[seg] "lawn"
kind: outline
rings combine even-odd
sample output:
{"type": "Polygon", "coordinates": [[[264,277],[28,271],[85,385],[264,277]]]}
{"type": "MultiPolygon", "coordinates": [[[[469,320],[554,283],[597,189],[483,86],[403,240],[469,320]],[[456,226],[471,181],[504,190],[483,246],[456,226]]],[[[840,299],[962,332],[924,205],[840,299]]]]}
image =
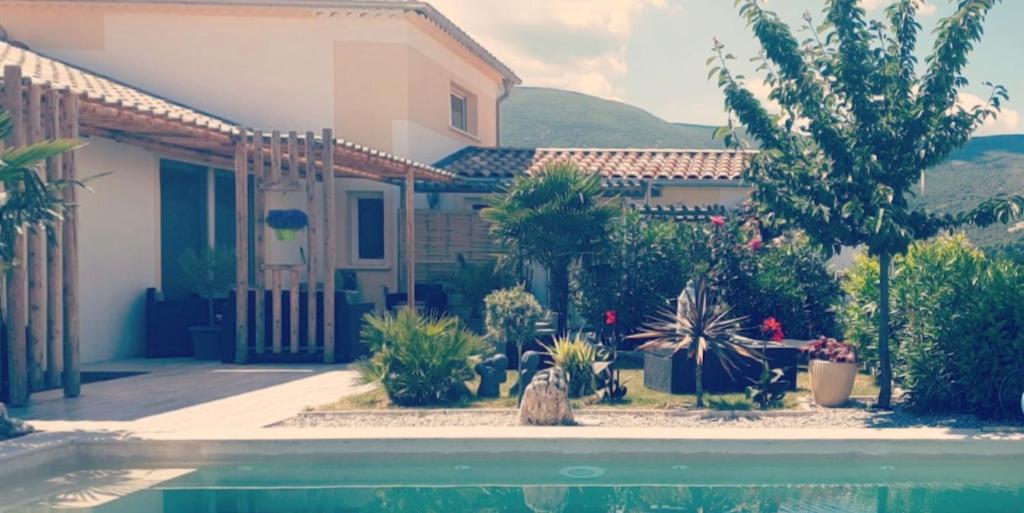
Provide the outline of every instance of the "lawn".
{"type": "MultiPolygon", "coordinates": [[[[612,405],[585,398],[571,401],[574,409],[666,409],[693,408],[696,396],[690,394],[670,394],[646,388],[643,384],[643,371],[639,369],[621,370],[623,380],[629,391],[624,401],[612,405]]],[[[315,410],[326,411],[376,409],[395,409],[400,408],[390,402],[380,387],[363,393],[345,397],[335,402],[311,408],[315,410]]],[[[502,398],[480,399],[470,397],[458,403],[438,406],[448,408],[516,408],[516,397],[509,397],[509,390],[516,380],[515,371],[510,370],[506,382],[501,386],[502,398]]],[[[753,406],[743,393],[706,394],[705,399],[709,408],[719,410],[751,410],[753,406]]],[[[798,389],[787,394],[783,408],[794,408],[810,394],[808,376],[804,370],[798,374],[798,389]]],[[[859,374],[854,386],[853,395],[874,396],[879,392],[871,375],[859,374]]],[[[477,387],[477,380],[466,383],[470,390],[475,391],[477,387]]]]}

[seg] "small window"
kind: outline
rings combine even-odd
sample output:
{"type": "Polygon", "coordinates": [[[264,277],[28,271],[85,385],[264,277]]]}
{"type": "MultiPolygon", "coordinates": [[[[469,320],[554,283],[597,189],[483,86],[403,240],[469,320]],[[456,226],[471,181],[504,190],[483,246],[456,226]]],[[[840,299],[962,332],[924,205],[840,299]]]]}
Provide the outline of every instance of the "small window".
{"type": "Polygon", "coordinates": [[[352,255],[354,263],[366,263],[371,262],[378,263],[385,259],[384,210],[383,193],[370,193],[355,193],[350,197],[352,226],[352,255]]]}
{"type": "Polygon", "coordinates": [[[469,132],[468,121],[468,106],[467,97],[463,94],[453,91],[451,94],[451,126],[464,132],[469,132]]]}

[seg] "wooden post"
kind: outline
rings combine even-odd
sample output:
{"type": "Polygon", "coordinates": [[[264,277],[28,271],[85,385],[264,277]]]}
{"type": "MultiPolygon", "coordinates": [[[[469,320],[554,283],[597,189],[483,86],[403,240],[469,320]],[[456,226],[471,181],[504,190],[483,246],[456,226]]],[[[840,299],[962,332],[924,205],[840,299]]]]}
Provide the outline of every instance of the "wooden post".
{"type": "Polygon", "coordinates": [[[271,185],[277,185],[281,180],[282,171],[281,166],[281,135],[279,131],[276,130],[271,133],[271,150],[270,181],[271,185]]]}
{"type": "MultiPolygon", "coordinates": [[[[296,355],[299,351],[300,320],[299,317],[300,312],[299,303],[300,292],[299,283],[299,266],[292,266],[289,271],[289,312],[290,316],[289,333],[289,352],[296,355]]],[[[293,174],[298,172],[293,169],[293,174]]]]}
{"type": "MultiPolygon", "coordinates": [[[[77,187],[64,187],[64,198],[67,205],[64,214],[64,221],[62,233],[63,243],[63,311],[64,317],[63,336],[63,371],[62,378],[64,397],[76,397],[80,395],[80,359],[78,253],[78,222],[77,187]]],[[[62,117],[66,128],[63,132],[67,138],[79,139],[79,99],[76,93],[66,93],[62,117]]],[[[63,161],[63,179],[70,183],[77,180],[77,173],[74,150],[64,154],[63,161]]]]}
{"type": "MultiPolygon", "coordinates": [[[[45,228],[42,224],[28,227],[27,251],[28,279],[28,330],[30,387],[32,391],[44,390],[46,383],[47,356],[46,323],[46,292],[45,273],[46,269],[45,228]]],[[[27,113],[28,143],[34,143],[44,141],[42,125],[42,88],[36,84],[30,84],[28,90],[28,106],[27,113]]],[[[37,171],[41,179],[45,180],[45,172],[37,171]]]]}
{"type": "Polygon", "coordinates": [[[304,152],[306,161],[306,174],[307,212],[309,220],[307,231],[307,289],[306,293],[307,307],[307,352],[314,355],[318,349],[317,338],[317,286],[318,262],[320,250],[317,239],[318,233],[317,228],[320,211],[318,207],[316,190],[317,174],[316,157],[314,147],[315,138],[313,132],[307,132],[305,136],[304,152]]]}
{"type": "MultiPolygon", "coordinates": [[[[62,291],[63,285],[63,222],[59,220],[51,224],[54,243],[46,244],[46,252],[47,266],[46,270],[47,298],[47,362],[46,381],[48,386],[55,388],[61,386],[61,374],[63,370],[63,324],[64,320],[62,291]]],[[[46,94],[44,127],[46,139],[57,139],[61,137],[60,93],[51,89],[46,94]]],[[[58,155],[47,160],[46,165],[46,176],[48,181],[55,181],[61,179],[62,156],[58,155]]]]}
{"type": "Polygon", "coordinates": [[[324,129],[321,142],[323,185],[323,206],[325,214],[324,225],[324,301],[324,363],[335,363],[335,280],[337,244],[335,240],[337,228],[335,222],[336,209],[335,200],[334,161],[334,151],[335,147],[332,129],[324,129]]]}
{"type": "Polygon", "coordinates": [[[265,323],[265,303],[266,277],[265,264],[266,252],[265,229],[266,202],[265,197],[266,173],[265,158],[263,154],[263,135],[261,131],[256,131],[254,137],[254,181],[255,225],[254,229],[255,255],[255,297],[254,301],[255,319],[254,333],[255,343],[255,352],[262,355],[265,351],[266,342],[265,323]]]}
{"type": "MultiPolygon", "coordinates": [[[[30,394],[30,384],[28,368],[27,323],[28,318],[27,303],[26,241],[24,234],[17,234],[13,250],[13,262],[7,273],[7,310],[9,403],[13,406],[21,406],[27,404],[30,394]]],[[[4,67],[4,93],[5,105],[11,117],[12,131],[7,146],[22,147],[26,142],[26,132],[24,120],[22,79],[20,65],[9,65],[4,67]]]]}
{"type": "Polygon", "coordinates": [[[272,267],[272,300],[272,351],[275,355],[281,353],[282,347],[282,275],[280,267],[272,267]]]}
{"type": "Polygon", "coordinates": [[[406,230],[406,235],[407,299],[408,307],[415,311],[416,307],[415,286],[415,182],[413,170],[411,166],[406,166],[405,190],[406,230]]]}
{"type": "Polygon", "coordinates": [[[298,167],[299,160],[298,149],[298,142],[297,133],[291,130],[288,134],[287,148],[288,147],[288,169],[289,183],[296,184],[299,178],[298,167]]]}
{"type": "Polygon", "coordinates": [[[248,293],[249,289],[248,260],[248,159],[247,151],[248,139],[248,130],[242,127],[240,137],[236,142],[234,159],[235,169],[236,271],[236,347],[235,363],[240,364],[246,363],[248,358],[248,293]]]}

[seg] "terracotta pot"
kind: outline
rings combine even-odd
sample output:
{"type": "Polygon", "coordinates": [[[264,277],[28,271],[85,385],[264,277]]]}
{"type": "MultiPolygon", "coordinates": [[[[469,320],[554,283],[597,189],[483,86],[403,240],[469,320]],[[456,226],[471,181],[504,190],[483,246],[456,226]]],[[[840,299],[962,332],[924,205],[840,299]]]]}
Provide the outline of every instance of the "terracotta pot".
{"type": "Polygon", "coordinates": [[[825,407],[834,407],[842,405],[848,401],[857,375],[858,367],[856,363],[840,363],[823,360],[811,360],[808,364],[812,393],[814,401],[817,405],[825,407]]]}

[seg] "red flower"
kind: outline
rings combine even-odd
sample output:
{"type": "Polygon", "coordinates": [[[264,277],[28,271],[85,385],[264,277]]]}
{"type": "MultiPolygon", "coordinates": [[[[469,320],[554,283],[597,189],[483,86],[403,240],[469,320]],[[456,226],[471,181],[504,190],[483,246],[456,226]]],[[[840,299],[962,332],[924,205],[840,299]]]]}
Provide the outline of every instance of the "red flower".
{"type": "Polygon", "coordinates": [[[760,250],[763,246],[763,241],[759,238],[754,238],[749,241],[747,245],[748,248],[754,251],[760,250]]]}
{"type": "Polygon", "coordinates": [[[617,322],[617,312],[614,310],[609,310],[605,312],[605,325],[615,325],[617,322]]]}
{"type": "Polygon", "coordinates": [[[710,219],[712,224],[715,226],[724,226],[726,223],[726,218],[723,216],[712,216],[710,219]]]}
{"type": "Polygon", "coordinates": [[[763,321],[760,329],[763,335],[770,336],[770,340],[777,342],[784,340],[784,335],[781,323],[773,317],[769,317],[763,321]]]}

